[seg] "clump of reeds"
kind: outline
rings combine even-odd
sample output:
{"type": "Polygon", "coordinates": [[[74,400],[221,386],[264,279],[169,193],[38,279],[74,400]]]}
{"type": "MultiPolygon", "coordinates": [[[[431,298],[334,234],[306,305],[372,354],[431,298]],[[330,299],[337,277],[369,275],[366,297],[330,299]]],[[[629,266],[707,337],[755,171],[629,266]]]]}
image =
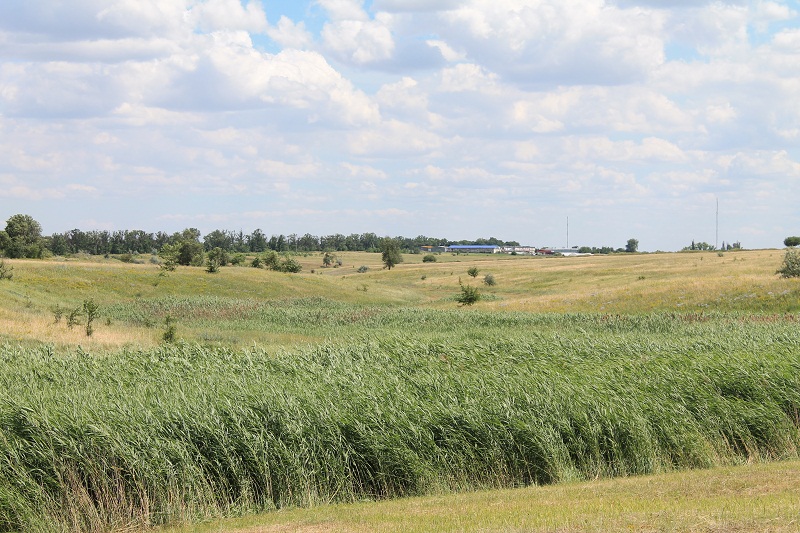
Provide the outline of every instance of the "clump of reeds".
{"type": "Polygon", "coordinates": [[[800,335],[794,323],[777,321],[747,322],[730,317],[666,315],[644,317],[583,315],[540,318],[540,330],[519,331],[509,325],[524,319],[497,314],[469,318],[500,323],[507,334],[476,336],[464,328],[437,341],[417,341],[401,334],[356,338],[348,345],[328,345],[276,356],[255,348],[238,351],[176,343],[146,351],[130,350],[97,356],[82,351],[58,354],[51,349],[0,348],[0,531],[106,530],[283,507],[486,487],[499,487],[641,473],[797,456],[800,400],[800,335]]]}

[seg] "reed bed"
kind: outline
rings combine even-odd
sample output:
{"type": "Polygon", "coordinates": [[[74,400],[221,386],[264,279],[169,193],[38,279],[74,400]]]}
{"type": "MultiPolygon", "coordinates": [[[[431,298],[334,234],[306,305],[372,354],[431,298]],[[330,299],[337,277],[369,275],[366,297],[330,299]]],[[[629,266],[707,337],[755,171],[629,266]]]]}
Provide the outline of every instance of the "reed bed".
{"type": "Polygon", "coordinates": [[[800,428],[800,332],[792,315],[758,318],[733,315],[659,314],[643,316],[589,315],[533,315],[471,312],[435,313],[417,309],[360,315],[375,330],[340,342],[275,354],[259,348],[240,349],[184,344],[102,353],[4,345],[0,353],[0,531],[107,531],[241,514],[285,507],[650,473],[798,456],[800,428]],[[434,320],[423,337],[398,333],[394,321],[404,321],[404,332],[434,320]]]}

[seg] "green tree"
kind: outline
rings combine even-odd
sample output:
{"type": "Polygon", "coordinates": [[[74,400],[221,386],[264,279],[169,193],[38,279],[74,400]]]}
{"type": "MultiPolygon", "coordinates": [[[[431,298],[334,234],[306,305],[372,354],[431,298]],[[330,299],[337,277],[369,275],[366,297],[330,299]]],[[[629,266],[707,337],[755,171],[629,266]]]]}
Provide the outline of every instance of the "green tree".
{"type": "Polygon", "coordinates": [[[265,235],[261,229],[255,229],[249,236],[247,240],[249,248],[249,251],[259,253],[264,251],[268,249],[268,241],[265,235]]]}
{"type": "Polygon", "coordinates": [[[784,245],[787,247],[795,247],[799,245],[800,245],[800,236],[789,236],[791,237],[787,237],[784,241],[784,245]]]}
{"type": "Polygon", "coordinates": [[[398,264],[403,262],[403,258],[397,240],[386,237],[381,242],[382,260],[386,268],[390,270],[398,264]]]}
{"type": "Polygon", "coordinates": [[[639,241],[635,239],[632,238],[627,241],[625,249],[625,252],[632,253],[634,253],[638,251],[639,241]]]}
{"type": "Polygon", "coordinates": [[[214,273],[218,272],[220,267],[228,265],[228,255],[226,251],[219,247],[216,247],[207,253],[206,260],[206,271],[210,273],[214,273]]]}
{"type": "Polygon", "coordinates": [[[167,271],[174,271],[178,263],[179,245],[175,244],[164,244],[159,251],[158,255],[162,260],[161,265],[161,269],[167,271]]]}
{"type": "Polygon", "coordinates": [[[194,240],[183,240],[178,243],[177,263],[186,266],[201,266],[203,263],[204,253],[203,244],[194,240]]]}
{"type": "Polygon", "coordinates": [[[715,246],[705,242],[698,242],[692,241],[691,246],[683,248],[682,251],[693,251],[697,250],[700,251],[713,251],[715,248],[715,246]]]}
{"type": "Polygon", "coordinates": [[[205,251],[210,251],[216,248],[220,248],[223,250],[228,251],[232,249],[234,239],[232,235],[225,231],[219,230],[214,230],[208,234],[203,238],[205,251]]]}
{"type": "Polygon", "coordinates": [[[467,271],[468,275],[469,275],[474,278],[478,276],[480,271],[477,266],[471,266],[467,271]]]}
{"type": "Polygon", "coordinates": [[[11,240],[7,233],[3,230],[0,230],[0,255],[4,255],[10,246],[11,244],[11,240]]]}
{"type": "Polygon", "coordinates": [[[6,225],[5,232],[7,238],[0,238],[0,243],[5,240],[4,247],[5,255],[12,258],[41,258],[44,249],[41,234],[41,225],[29,215],[17,214],[9,218],[6,225]]]}

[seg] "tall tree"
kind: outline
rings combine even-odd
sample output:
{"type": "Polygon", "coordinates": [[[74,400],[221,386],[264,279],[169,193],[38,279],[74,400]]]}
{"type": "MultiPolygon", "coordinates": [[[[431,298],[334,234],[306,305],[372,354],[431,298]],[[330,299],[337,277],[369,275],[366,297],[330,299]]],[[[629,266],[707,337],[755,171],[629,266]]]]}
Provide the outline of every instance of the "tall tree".
{"type": "Polygon", "coordinates": [[[627,241],[625,249],[626,252],[631,253],[637,252],[638,250],[639,241],[636,239],[631,238],[627,241]]]}
{"type": "Polygon", "coordinates": [[[5,253],[8,257],[15,258],[20,258],[24,257],[33,258],[41,257],[43,252],[43,244],[41,236],[42,229],[40,224],[29,215],[17,214],[9,218],[6,225],[5,232],[7,236],[7,243],[5,246],[5,253]]]}
{"type": "Polygon", "coordinates": [[[800,236],[789,236],[791,237],[787,237],[784,241],[784,245],[787,247],[795,247],[799,245],[800,245],[800,236]]]}
{"type": "Polygon", "coordinates": [[[265,251],[269,247],[266,236],[261,229],[255,229],[249,236],[247,240],[248,243],[249,251],[259,253],[265,251]]]}
{"type": "Polygon", "coordinates": [[[204,240],[204,247],[207,252],[212,250],[215,248],[219,248],[225,251],[230,251],[232,247],[233,241],[232,237],[225,231],[219,230],[215,230],[205,235],[204,240]]]}
{"type": "Polygon", "coordinates": [[[386,268],[390,270],[399,263],[403,262],[403,258],[400,251],[400,247],[397,240],[386,237],[381,242],[382,260],[386,268]]]}

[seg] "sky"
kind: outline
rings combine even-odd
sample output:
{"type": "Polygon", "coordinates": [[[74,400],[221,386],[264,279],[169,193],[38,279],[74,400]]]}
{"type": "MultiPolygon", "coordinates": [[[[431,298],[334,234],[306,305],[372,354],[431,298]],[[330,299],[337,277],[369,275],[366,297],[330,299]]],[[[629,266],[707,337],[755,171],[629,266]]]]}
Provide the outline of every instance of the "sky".
{"type": "Polygon", "coordinates": [[[746,248],[781,248],[784,237],[800,234],[800,1],[742,0],[203,0],[1,0],[0,5],[0,220],[20,212],[35,217],[47,235],[72,229],[174,231],[194,226],[204,233],[217,229],[322,235],[372,232],[392,236],[430,236],[455,240],[495,237],[535,246],[623,246],[634,237],[643,251],[677,251],[693,241],[739,243],[746,248]]]}

